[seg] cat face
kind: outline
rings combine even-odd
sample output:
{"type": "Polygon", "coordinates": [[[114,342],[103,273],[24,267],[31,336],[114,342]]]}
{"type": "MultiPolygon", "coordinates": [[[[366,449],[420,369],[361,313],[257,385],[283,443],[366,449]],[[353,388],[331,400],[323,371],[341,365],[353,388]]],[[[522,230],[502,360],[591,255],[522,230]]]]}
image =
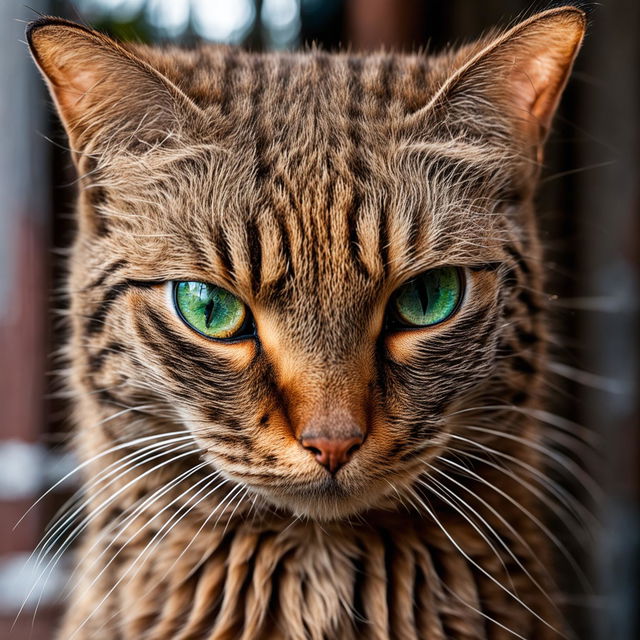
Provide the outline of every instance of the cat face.
{"type": "Polygon", "coordinates": [[[90,395],[112,440],[140,434],[134,429],[190,431],[205,459],[230,479],[289,512],[326,520],[393,503],[448,445],[459,421],[499,398],[518,405],[527,401],[542,350],[538,269],[530,265],[539,255],[529,207],[541,145],[582,34],[582,14],[567,8],[542,14],[505,34],[443,57],[329,55],[320,53],[253,55],[219,47],[186,52],[121,47],[103,37],[67,23],[46,21],[31,30],[30,42],[64,118],[81,175],[80,230],[72,265],[73,358],[77,365],[76,385],[90,395]],[[143,420],[114,416],[124,408],[143,420]]]}

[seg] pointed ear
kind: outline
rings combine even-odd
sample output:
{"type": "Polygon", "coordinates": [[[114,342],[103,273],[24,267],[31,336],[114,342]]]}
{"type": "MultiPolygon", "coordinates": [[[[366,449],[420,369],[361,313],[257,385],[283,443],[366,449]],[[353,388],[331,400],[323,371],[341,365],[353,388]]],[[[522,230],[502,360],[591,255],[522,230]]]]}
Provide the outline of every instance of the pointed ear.
{"type": "Polygon", "coordinates": [[[488,109],[493,118],[496,114],[511,119],[513,132],[523,144],[532,147],[537,158],[541,160],[541,150],[585,32],[586,22],[584,12],[574,7],[562,7],[537,14],[500,35],[472,46],[462,52],[455,63],[454,72],[447,77],[423,111],[429,112],[439,109],[459,109],[471,118],[481,117],[488,109]]]}
{"type": "Polygon", "coordinates": [[[45,78],[75,152],[82,153],[112,142],[128,143],[133,146],[141,141],[152,142],[161,140],[184,121],[186,115],[199,113],[198,107],[170,81],[130,51],[104,35],[68,21],[47,17],[29,24],[25,33],[33,57],[45,78]]]}

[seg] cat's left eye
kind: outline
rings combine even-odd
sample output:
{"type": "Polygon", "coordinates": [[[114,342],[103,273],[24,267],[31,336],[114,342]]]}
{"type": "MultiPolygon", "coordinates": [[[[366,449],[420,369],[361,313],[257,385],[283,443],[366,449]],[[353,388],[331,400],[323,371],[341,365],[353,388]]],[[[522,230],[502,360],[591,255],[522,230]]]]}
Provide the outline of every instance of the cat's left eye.
{"type": "Polygon", "coordinates": [[[429,270],[412,279],[395,291],[390,302],[389,315],[390,328],[415,328],[432,326],[445,321],[456,311],[462,298],[463,290],[463,276],[460,269],[453,267],[442,267],[429,270]]]}
{"type": "Polygon", "coordinates": [[[178,314],[188,327],[209,338],[223,340],[250,336],[255,332],[248,308],[237,296],[218,286],[202,282],[192,281],[173,282],[173,301],[178,314]]]}

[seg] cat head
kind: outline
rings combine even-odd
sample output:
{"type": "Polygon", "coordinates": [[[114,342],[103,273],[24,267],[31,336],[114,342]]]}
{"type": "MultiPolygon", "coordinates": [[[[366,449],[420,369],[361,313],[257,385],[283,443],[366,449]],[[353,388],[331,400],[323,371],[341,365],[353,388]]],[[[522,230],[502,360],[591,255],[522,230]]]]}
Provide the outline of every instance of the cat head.
{"type": "Polygon", "coordinates": [[[191,432],[204,458],[227,477],[283,509],[323,520],[393,503],[448,445],[459,421],[480,406],[527,403],[534,396],[545,336],[540,318],[540,269],[531,200],[550,123],[584,33],[584,15],[570,6],[538,14],[511,29],[439,56],[382,54],[366,56],[318,52],[255,54],[214,46],[188,51],[121,45],[95,31],[47,17],[28,26],[28,42],[60,112],[80,176],[79,232],[71,261],[74,380],[87,410],[102,421],[101,430],[116,441],[159,430],[191,432]]]}

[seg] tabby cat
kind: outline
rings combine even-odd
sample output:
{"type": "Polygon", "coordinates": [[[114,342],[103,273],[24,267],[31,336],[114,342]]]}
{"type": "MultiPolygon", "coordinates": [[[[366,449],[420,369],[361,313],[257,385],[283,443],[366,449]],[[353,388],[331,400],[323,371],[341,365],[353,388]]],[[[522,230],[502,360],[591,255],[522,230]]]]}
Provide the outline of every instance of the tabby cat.
{"type": "Polygon", "coordinates": [[[251,53],[220,45],[189,50],[122,44],[82,26],[48,16],[27,27],[28,44],[56,103],[79,175],[78,228],[70,265],[70,383],[76,398],[76,449],[85,483],[83,495],[43,540],[44,574],[78,535],[82,538],[59,639],[281,640],[556,638],[566,633],[551,567],[557,536],[545,523],[545,513],[565,496],[548,483],[547,464],[563,460],[547,448],[543,395],[546,335],[542,260],[532,203],[549,126],[583,36],[586,18],[578,8],[553,8],[469,45],[437,55],[326,53],[315,48],[296,53],[251,53]]]}

